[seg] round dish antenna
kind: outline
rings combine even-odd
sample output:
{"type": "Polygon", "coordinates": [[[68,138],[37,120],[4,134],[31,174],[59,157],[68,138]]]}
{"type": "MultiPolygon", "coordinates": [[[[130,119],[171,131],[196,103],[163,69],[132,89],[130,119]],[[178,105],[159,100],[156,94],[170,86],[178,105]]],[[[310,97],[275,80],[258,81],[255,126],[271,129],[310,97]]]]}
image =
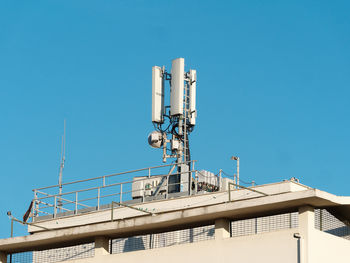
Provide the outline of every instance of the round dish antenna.
{"type": "Polygon", "coordinates": [[[150,133],[148,137],[148,142],[151,147],[156,148],[161,148],[163,145],[163,136],[161,132],[157,131],[154,131],[150,133]]]}

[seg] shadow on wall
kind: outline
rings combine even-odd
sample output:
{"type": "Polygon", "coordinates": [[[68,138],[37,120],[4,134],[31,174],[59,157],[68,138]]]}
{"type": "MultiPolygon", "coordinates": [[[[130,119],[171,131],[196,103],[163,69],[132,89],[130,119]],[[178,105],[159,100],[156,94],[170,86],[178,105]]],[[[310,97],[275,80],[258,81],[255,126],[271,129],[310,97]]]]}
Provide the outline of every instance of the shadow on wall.
{"type": "Polygon", "coordinates": [[[142,237],[128,237],[125,242],[123,251],[126,252],[135,251],[135,248],[137,248],[137,250],[145,250],[144,241],[142,237]]]}

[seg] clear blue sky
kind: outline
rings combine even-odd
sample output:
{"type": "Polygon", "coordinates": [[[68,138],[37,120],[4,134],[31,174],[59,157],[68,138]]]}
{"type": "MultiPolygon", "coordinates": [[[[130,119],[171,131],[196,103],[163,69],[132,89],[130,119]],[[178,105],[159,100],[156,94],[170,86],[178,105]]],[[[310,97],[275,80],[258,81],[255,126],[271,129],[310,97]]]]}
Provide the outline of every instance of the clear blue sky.
{"type": "MultiPolygon", "coordinates": [[[[229,156],[238,155],[241,159],[241,178],[247,181],[254,180],[259,184],[274,182],[296,177],[304,184],[339,195],[350,195],[349,157],[350,135],[350,30],[349,1],[107,1],[1,1],[0,6],[0,107],[1,119],[0,142],[1,189],[0,194],[0,237],[9,237],[10,224],[5,211],[12,210],[15,216],[22,217],[32,198],[32,189],[57,183],[63,120],[67,119],[67,149],[64,182],[161,164],[161,151],[150,148],[147,143],[147,134],[154,129],[151,122],[151,66],[156,65],[170,65],[172,59],[184,56],[187,69],[194,68],[198,73],[197,94],[198,116],[196,129],[191,136],[192,158],[199,161],[197,167],[215,172],[221,168],[228,173],[233,173],[234,165],[229,156]]],[[[24,228],[16,224],[15,231],[16,235],[25,234],[24,228]]]]}

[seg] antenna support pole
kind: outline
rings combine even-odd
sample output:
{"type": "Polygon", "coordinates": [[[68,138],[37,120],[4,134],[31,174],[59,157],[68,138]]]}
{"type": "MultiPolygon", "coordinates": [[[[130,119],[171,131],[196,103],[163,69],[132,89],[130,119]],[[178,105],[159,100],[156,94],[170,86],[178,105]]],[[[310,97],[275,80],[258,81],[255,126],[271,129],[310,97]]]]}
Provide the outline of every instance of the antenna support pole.
{"type": "Polygon", "coordinates": [[[61,154],[60,166],[59,173],[59,183],[58,181],[59,189],[59,193],[58,206],[61,213],[62,203],[62,197],[61,199],[62,191],[62,178],[64,166],[65,160],[65,152],[66,134],[66,120],[64,120],[64,133],[62,137],[61,154]]]}
{"type": "Polygon", "coordinates": [[[156,130],[150,134],[148,139],[151,146],[155,148],[163,148],[163,163],[168,158],[176,158],[177,174],[169,176],[168,193],[177,192],[183,192],[187,191],[191,194],[192,175],[191,172],[191,162],[189,144],[189,133],[192,132],[195,125],[196,113],[196,70],[191,69],[185,73],[185,63],[183,58],[177,58],[172,61],[171,73],[168,73],[164,67],[154,66],[152,69],[152,121],[156,130]],[[165,82],[169,80],[170,92],[170,105],[166,107],[164,102],[165,94],[165,82]],[[170,149],[166,148],[170,143],[170,149]],[[167,151],[171,151],[170,155],[167,151]]]}

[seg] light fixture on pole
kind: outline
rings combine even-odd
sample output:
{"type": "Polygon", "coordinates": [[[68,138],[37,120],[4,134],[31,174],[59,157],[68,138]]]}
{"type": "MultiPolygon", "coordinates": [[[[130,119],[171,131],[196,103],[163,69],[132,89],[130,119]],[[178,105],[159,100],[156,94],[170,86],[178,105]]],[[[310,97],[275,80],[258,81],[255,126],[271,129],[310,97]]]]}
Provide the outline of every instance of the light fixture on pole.
{"type": "Polygon", "coordinates": [[[240,158],[236,156],[232,156],[231,159],[231,160],[235,160],[237,162],[237,166],[236,175],[237,180],[236,184],[239,185],[240,181],[239,183],[239,164],[240,158]]]}

